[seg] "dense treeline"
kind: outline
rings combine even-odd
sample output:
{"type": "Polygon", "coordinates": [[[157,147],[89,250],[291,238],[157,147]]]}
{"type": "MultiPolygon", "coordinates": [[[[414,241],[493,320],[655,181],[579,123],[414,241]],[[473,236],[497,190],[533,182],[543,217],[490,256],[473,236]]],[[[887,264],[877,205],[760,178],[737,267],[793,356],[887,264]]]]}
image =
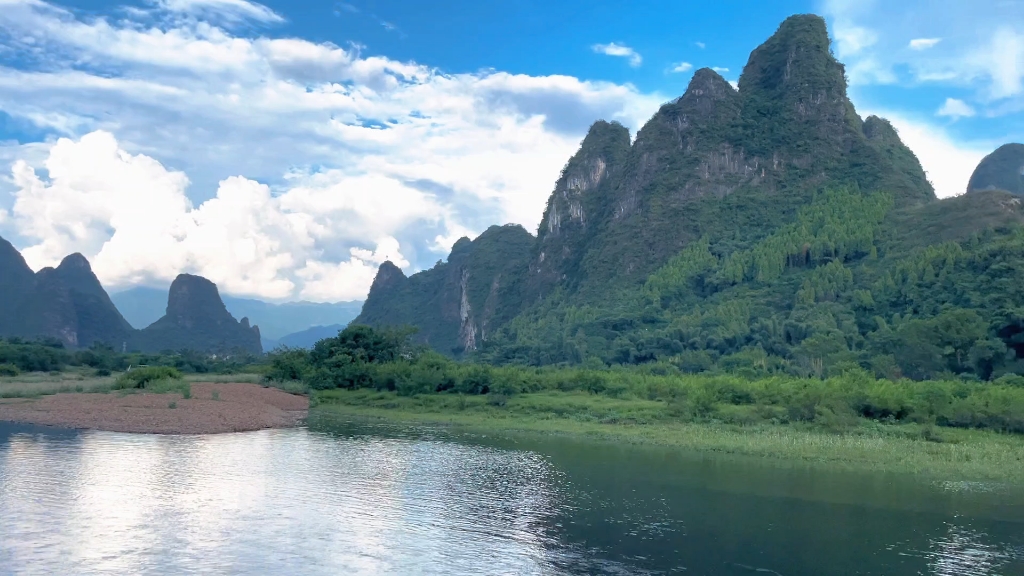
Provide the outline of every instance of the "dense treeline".
{"type": "Polygon", "coordinates": [[[0,339],[0,375],[11,376],[24,372],[50,372],[63,370],[69,367],[95,368],[97,374],[102,375],[123,371],[133,365],[161,366],[174,368],[185,373],[236,373],[250,370],[263,359],[254,355],[238,355],[225,359],[188,350],[155,354],[121,353],[108,346],[97,343],[87,349],[69,350],[59,340],[51,338],[35,340],[16,338],[0,339]]]}
{"type": "Polygon", "coordinates": [[[799,422],[839,428],[853,426],[863,419],[896,423],[906,423],[1024,433],[1024,376],[1006,375],[991,384],[964,380],[923,381],[879,379],[856,365],[825,379],[770,375],[747,368],[736,368],[735,373],[686,374],[670,362],[609,368],[498,366],[458,362],[430,350],[409,345],[409,332],[379,331],[363,326],[351,326],[334,338],[322,339],[311,351],[288,350],[271,353],[268,377],[282,382],[302,380],[315,390],[344,389],[368,389],[393,392],[405,396],[426,394],[487,395],[489,403],[500,407],[512,395],[552,391],[592,394],[615,398],[663,401],[674,416],[685,421],[719,421],[738,424],[799,422]]]}
{"type": "Polygon", "coordinates": [[[753,244],[743,245],[709,234],[693,242],[635,288],[610,288],[603,301],[583,301],[558,291],[510,322],[485,343],[479,358],[493,364],[554,365],[636,365],[665,362],[686,373],[739,369],[753,376],[785,375],[822,378],[839,375],[857,366],[881,378],[994,380],[1006,374],[1024,374],[1024,227],[973,225],[982,231],[958,240],[929,245],[917,239],[933,232],[915,230],[904,212],[894,211],[892,197],[884,193],[865,194],[854,188],[823,192],[797,214],[794,222],[780,227],[753,244]]]}

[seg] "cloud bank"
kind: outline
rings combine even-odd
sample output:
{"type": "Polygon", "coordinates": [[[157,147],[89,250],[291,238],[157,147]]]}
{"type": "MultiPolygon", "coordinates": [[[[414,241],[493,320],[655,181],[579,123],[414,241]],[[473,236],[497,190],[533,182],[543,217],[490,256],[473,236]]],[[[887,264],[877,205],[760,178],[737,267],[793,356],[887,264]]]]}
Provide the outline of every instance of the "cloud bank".
{"type": "Polygon", "coordinates": [[[667,97],[639,93],[634,87],[561,76],[528,76],[495,71],[450,75],[424,65],[362,54],[360,48],[261,35],[243,36],[215,24],[231,17],[273,23],[280,17],[264,7],[241,0],[163,0],[147,11],[133,10],[128,19],[86,18],[39,0],[0,0],[0,48],[7,57],[0,66],[0,110],[49,134],[44,143],[0,143],[0,160],[11,169],[0,185],[0,233],[13,239],[34,268],[55,264],[67,253],[79,251],[91,259],[103,284],[113,288],[141,283],[165,284],[180,272],[203,274],[228,292],[271,299],[342,300],[364,298],[379,263],[388,258],[411,273],[443,257],[461,235],[474,235],[493,223],[517,222],[534,231],[558,173],[594,120],[605,117],[636,129],[667,97]]]}

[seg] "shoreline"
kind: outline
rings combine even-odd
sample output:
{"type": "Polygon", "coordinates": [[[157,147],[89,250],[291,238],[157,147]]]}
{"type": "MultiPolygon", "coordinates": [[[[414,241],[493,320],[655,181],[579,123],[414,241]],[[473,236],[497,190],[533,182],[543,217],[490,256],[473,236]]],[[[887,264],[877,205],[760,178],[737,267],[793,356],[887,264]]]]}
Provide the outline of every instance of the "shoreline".
{"type": "Polygon", "coordinates": [[[78,430],[99,430],[130,433],[201,435],[296,427],[307,417],[309,398],[250,383],[198,383],[192,383],[190,397],[186,399],[179,393],[118,393],[61,393],[33,398],[14,398],[0,399],[0,421],[19,424],[28,424],[78,430]]]}
{"type": "Polygon", "coordinates": [[[997,482],[1018,487],[1024,486],[1024,437],[983,431],[943,428],[938,433],[941,439],[925,439],[922,426],[911,424],[896,425],[872,423],[841,431],[785,424],[767,424],[744,426],[707,422],[656,421],[648,422],[605,422],[590,420],[579,414],[530,413],[518,411],[512,400],[505,406],[493,406],[475,398],[458,401],[459,408],[443,407],[416,397],[400,397],[394,394],[331,390],[329,394],[317,394],[310,408],[310,423],[315,426],[317,417],[346,417],[398,423],[440,425],[458,432],[515,435],[558,435],[623,445],[647,445],[668,447],[695,453],[730,455],[755,458],[786,465],[802,465],[842,470],[908,474],[936,481],[997,482]]]}

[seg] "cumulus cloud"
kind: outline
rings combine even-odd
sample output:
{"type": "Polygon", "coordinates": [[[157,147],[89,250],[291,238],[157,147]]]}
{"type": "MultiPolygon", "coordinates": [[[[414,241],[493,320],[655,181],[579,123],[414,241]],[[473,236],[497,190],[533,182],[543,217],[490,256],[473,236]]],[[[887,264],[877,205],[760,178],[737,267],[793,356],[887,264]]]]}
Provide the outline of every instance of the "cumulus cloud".
{"type": "Polygon", "coordinates": [[[937,45],[942,40],[939,38],[919,38],[910,40],[908,46],[910,49],[919,51],[931,48],[937,45]]]}
{"type": "Polygon", "coordinates": [[[606,44],[596,44],[591,47],[594,52],[610,56],[627,58],[631,67],[639,67],[642,63],[642,56],[632,48],[618,43],[613,42],[606,44]]]}
{"type": "Polygon", "coordinates": [[[836,52],[839,57],[844,58],[860,53],[865,49],[875,44],[878,40],[878,34],[873,30],[864,27],[842,24],[836,26],[833,34],[835,38],[837,47],[836,52]]]}
{"type": "Polygon", "coordinates": [[[729,72],[729,68],[725,67],[719,67],[715,66],[717,67],[712,67],[712,70],[719,73],[727,73],[729,72]]]}
{"type": "Polygon", "coordinates": [[[949,117],[956,119],[963,117],[971,117],[975,115],[975,111],[972,107],[962,100],[951,98],[947,98],[944,103],[937,112],[937,115],[949,117]]]}
{"type": "Polygon", "coordinates": [[[21,236],[39,241],[22,251],[33,268],[53,265],[69,252],[80,251],[90,257],[98,277],[106,284],[117,285],[170,280],[180,272],[200,273],[229,292],[279,298],[298,296],[324,300],[357,299],[365,295],[377,266],[387,258],[403,268],[410,265],[392,234],[418,220],[438,221],[442,211],[433,197],[375,176],[355,177],[333,173],[314,176],[279,194],[272,194],[268,186],[237,175],[221,181],[215,196],[195,207],[185,192],[190,182],[184,173],[169,170],[152,158],[125,152],[109,132],[93,132],[76,141],[62,138],[54,145],[44,165],[48,177],[44,179],[22,160],[11,169],[18,189],[13,210],[14,224],[21,236]],[[360,242],[375,235],[371,248],[349,247],[344,261],[325,260],[331,244],[360,242]]]}
{"type": "Polygon", "coordinates": [[[674,73],[681,73],[689,71],[693,68],[692,64],[688,62],[680,62],[671,66],[670,71],[674,73]]]}
{"type": "Polygon", "coordinates": [[[946,130],[923,121],[896,112],[883,110],[866,110],[863,115],[877,115],[888,119],[897,130],[901,139],[917,156],[935,190],[937,197],[944,198],[959,195],[965,192],[971,175],[983,157],[995,147],[991,142],[963,142],[950,135],[946,130]]]}
{"type": "Polygon", "coordinates": [[[169,11],[184,13],[196,16],[207,16],[216,15],[239,19],[248,19],[270,23],[284,22],[284,18],[266,6],[245,0],[158,0],[157,5],[163,9],[169,11]]]}
{"type": "Polygon", "coordinates": [[[35,267],[52,264],[73,250],[88,255],[108,288],[168,280],[180,271],[200,272],[229,292],[272,298],[320,298],[332,300],[363,297],[382,249],[411,273],[443,256],[458,237],[474,235],[493,223],[515,222],[535,231],[553,182],[594,119],[616,120],[636,130],[667,98],[626,86],[562,76],[527,76],[494,71],[450,75],[421,64],[361,55],[359,48],[287,38],[238,36],[197,16],[140,22],[87,19],[36,0],[3,1],[0,47],[28,58],[45,58],[45,65],[16,68],[0,66],[0,109],[51,134],[45,143],[0,143],[0,161],[11,178],[0,178],[0,208],[10,212],[4,225],[35,267]],[[3,197],[11,189],[13,206],[3,197]],[[31,46],[18,39],[33,37],[31,46]]]}
{"type": "Polygon", "coordinates": [[[931,83],[969,88],[977,91],[978,99],[993,103],[1001,101],[996,109],[1008,109],[1004,101],[1024,102],[1024,13],[1016,2],[988,3],[982,11],[970,2],[930,2],[926,0],[909,0],[880,7],[876,1],[846,0],[822,0],[822,6],[836,41],[837,55],[846,63],[852,84],[887,84],[896,82],[895,70],[906,70],[899,77],[907,85],[931,83]]]}

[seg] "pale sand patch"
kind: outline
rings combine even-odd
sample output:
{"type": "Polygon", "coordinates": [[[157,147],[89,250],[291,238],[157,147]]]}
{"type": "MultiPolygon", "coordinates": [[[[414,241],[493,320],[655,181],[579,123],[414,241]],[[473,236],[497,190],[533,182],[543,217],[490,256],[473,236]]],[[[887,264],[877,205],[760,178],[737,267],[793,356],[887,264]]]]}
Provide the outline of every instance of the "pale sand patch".
{"type": "Polygon", "coordinates": [[[308,408],[308,398],[249,383],[192,383],[190,399],[183,399],[179,393],[158,394],[140,393],[122,395],[115,391],[107,394],[85,393],[64,393],[32,399],[0,399],[0,421],[5,421],[74,428],[139,433],[174,434],[206,434],[245,431],[296,426],[305,416],[308,408]],[[215,390],[219,399],[213,399],[215,390]]]}

